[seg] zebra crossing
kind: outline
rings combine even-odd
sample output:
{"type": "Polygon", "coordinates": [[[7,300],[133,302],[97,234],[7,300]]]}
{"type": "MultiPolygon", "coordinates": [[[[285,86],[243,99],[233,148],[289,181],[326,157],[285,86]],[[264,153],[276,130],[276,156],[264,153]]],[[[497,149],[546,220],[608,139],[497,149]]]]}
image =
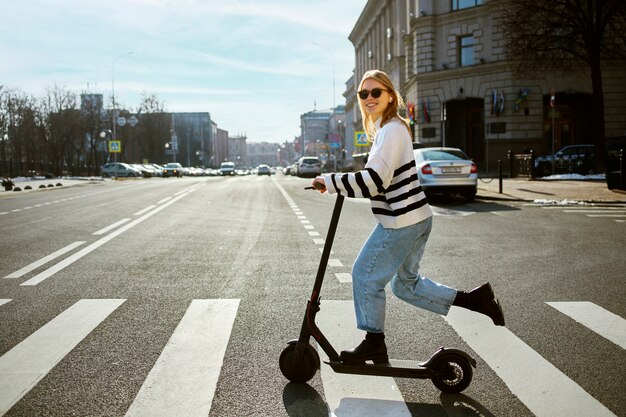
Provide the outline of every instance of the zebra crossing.
{"type": "Polygon", "coordinates": [[[583,215],[590,218],[603,218],[612,220],[617,223],[626,223],[626,205],[598,205],[592,204],[570,205],[550,205],[531,203],[524,206],[539,207],[543,210],[547,210],[552,211],[556,210],[568,215],[583,215]]]}
{"type": "MultiPolygon", "coordinates": [[[[204,416],[209,414],[240,303],[239,299],[193,299],[190,303],[128,410],[125,416],[173,415],[204,416]]],[[[498,376],[518,399],[536,416],[615,416],[612,412],[508,329],[494,326],[489,319],[471,311],[453,307],[445,321],[456,333],[498,376]]],[[[112,313],[125,303],[126,299],[81,299],[52,319],[0,357],[0,416],[9,410],[95,329],[107,320],[112,313]]],[[[334,373],[328,365],[322,364],[320,375],[329,416],[411,416],[400,389],[393,378],[340,374],[334,373]]],[[[554,314],[563,314],[614,343],[619,350],[626,348],[626,320],[590,302],[547,302],[554,310],[554,314]]],[[[352,344],[362,336],[354,327],[353,307],[351,300],[325,300],[318,317],[318,324],[330,341],[342,346],[352,344]]],[[[0,312],[7,305],[14,300],[1,299],[0,312]]],[[[323,351],[319,349],[321,360],[326,359],[323,351]]]]}

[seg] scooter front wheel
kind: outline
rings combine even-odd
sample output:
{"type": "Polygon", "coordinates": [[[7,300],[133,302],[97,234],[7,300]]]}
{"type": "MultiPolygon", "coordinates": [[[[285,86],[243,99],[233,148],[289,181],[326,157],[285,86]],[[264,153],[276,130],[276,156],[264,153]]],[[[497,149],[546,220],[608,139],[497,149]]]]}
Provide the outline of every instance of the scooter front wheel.
{"type": "Polygon", "coordinates": [[[299,383],[303,383],[309,381],[316,373],[320,366],[320,361],[318,353],[311,345],[307,345],[299,359],[296,350],[296,343],[290,343],[281,353],[279,361],[280,370],[285,377],[292,382],[299,383]]]}
{"type": "Polygon", "coordinates": [[[434,360],[431,366],[435,374],[432,380],[433,384],[440,390],[445,393],[459,393],[466,389],[470,384],[472,379],[473,373],[472,367],[468,360],[460,355],[452,354],[444,354],[434,360]]]}

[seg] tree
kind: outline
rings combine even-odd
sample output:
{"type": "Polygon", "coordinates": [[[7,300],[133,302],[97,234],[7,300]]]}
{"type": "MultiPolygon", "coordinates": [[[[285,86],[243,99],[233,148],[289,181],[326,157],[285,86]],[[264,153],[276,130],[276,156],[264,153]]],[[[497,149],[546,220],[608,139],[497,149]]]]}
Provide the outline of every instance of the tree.
{"type": "Polygon", "coordinates": [[[74,157],[74,148],[80,148],[76,144],[82,140],[80,112],[77,108],[77,98],[75,94],[60,87],[56,86],[47,91],[47,95],[42,98],[37,114],[38,127],[42,138],[48,147],[49,157],[54,172],[58,175],[67,170],[67,165],[73,163],[74,157]]]}
{"type": "Polygon", "coordinates": [[[519,72],[528,74],[548,70],[566,70],[576,66],[589,71],[592,87],[592,129],[600,167],[604,166],[605,133],[602,70],[604,64],[624,63],[626,56],[626,2],[622,0],[497,0],[503,12],[502,23],[507,29],[506,34],[508,58],[519,72]]]}
{"type": "Polygon", "coordinates": [[[164,106],[155,95],[150,95],[142,94],[142,101],[139,107],[140,119],[138,127],[139,132],[142,156],[152,162],[163,163],[166,159],[164,155],[165,149],[165,144],[169,139],[170,135],[171,119],[164,111],[164,106]]]}

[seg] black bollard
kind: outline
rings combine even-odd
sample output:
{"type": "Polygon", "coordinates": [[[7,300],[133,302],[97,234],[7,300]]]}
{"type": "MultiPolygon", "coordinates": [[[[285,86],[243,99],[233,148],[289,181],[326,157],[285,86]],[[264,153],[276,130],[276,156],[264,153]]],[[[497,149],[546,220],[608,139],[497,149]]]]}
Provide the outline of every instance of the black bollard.
{"type": "Polygon", "coordinates": [[[502,194],[503,192],[503,178],[502,161],[500,160],[498,160],[498,165],[499,183],[499,193],[502,194]]]}

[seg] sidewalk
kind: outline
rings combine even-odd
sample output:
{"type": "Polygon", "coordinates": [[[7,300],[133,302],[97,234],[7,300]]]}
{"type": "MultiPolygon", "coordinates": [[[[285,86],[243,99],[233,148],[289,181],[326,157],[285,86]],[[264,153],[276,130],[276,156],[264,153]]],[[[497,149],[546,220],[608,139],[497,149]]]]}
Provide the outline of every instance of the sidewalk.
{"type": "MultiPolygon", "coordinates": [[[[104,180],[100,177],[60,177],[49,179],[42,177],[19,177],[13,178],[14,186],[20,189],[20,192],[26,192],[39,190],[43,189],[62,188],[91,183],[99,183],[104,180]]],[[[0,188],[0,194],[8,195],[16,191],[7,191],[3,188],[0,188]]]]}
{"type": "Polygon", "coordinates": [[[504,178],[502,182],[502,193],[499,193],[499,178],[479,178],[477,198],[482,199],[556,203],[626,203],[626,191],[620,190],[609,190],[605,180],[540,179],[518,178],[504,178]]]}

